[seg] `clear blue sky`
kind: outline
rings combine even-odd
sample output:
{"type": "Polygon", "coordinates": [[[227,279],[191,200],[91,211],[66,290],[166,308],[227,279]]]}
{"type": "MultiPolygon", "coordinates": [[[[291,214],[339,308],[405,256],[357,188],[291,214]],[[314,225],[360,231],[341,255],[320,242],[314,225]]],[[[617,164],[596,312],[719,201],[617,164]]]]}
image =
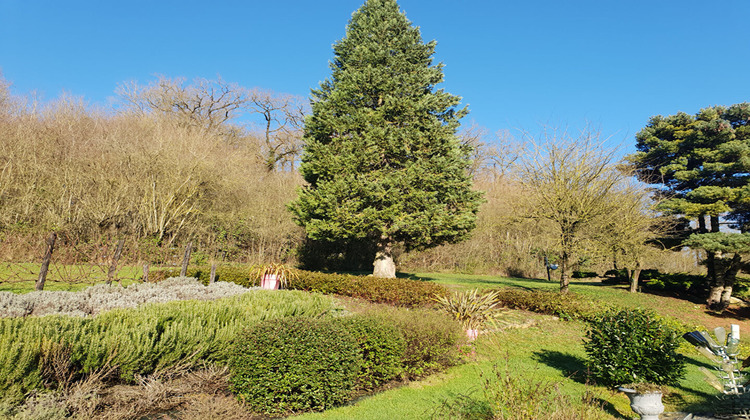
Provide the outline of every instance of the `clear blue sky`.
{"type": "MultiPolygon", "coordinates": [[[[654,114],[695,113],[702,107],[750,101],[750,0],[699,1],[695,0],[513,0],[399,0],[409,19],[422,30],[423,39],[438,41],[436,60],[445,63],[446,82],[441,87],[462,97],[471,111],[464,124],[475,122],[491,131],[523,129],[534,132],[543,124],[579,128],[588,122],[632,151],[633,136],[654,114]]],[[[364,0],[166,1],[0,0],[0,69],[18,95],[34,91],[51,100],[64,91],[95,104],[107,104],[118,84],[132,79],[145,84],[156,76],[217,78],[247,86],[305,96],[328,76],[333,43],[344,36],[348,19],[364,0]]]]}

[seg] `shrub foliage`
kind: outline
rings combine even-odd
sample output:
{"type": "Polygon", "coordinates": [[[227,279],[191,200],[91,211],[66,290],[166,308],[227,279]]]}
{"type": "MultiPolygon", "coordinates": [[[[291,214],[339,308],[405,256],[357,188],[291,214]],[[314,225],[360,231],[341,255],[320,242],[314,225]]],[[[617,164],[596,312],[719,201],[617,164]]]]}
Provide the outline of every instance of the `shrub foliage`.
{"type": "Polygon", "coordinates": [[[406,343],[401,332],[394,323],[379,317],[364,315],[357,315],[341,319],[347,331],[356,339],[361,355],[361,366],[357,376],[357,388],[365,390],[373,389],[390,381],[402,378],[404,371],[402,360],[406,352],[406,343]]]}
{"type": "Polygon", "coordinates": [[[589,319],[602,311],[602,302],[594,302],[581,296],[571,292],[563,294],[554,291],[528,290],[513,288],[504,288],[496,291],[498,295],[497,299],[500,304],[508,308],[525,310],[557,316],[563,319],[589,319]]]}
{"type": "Polygon", "coordinates": [[[588,328],[584,345],[588,358],[587,363],[591,373],[603,385],[618,385],[634,383],[653,383],[659,385],[675,385],[685,373],[685,360],[676,351],[680,343],[680,334],[674,327],[660,318],[654,312],[638,309],[624,309],[622,310],[610,310],[588,320],[588,328]]]}
{"type": "MultiPolygon", "coordinates": [[[[432,283],[402,278],[390,279],[342,274],[314,272],[299,270],[297,278],[290,278],[287,287],[293,290],[300,290],[360,298],[376,303],[383,303],[397,306],[414,307],[431,303],[434,296],[443,296],[448,294],[446,287],[432,283]]],[[[219,266],[216,271],[217,275],[216,281],[223,281],[232,282],[247,287],[259,286],[257,279],[251,278],[249,269],[239,266],[219,266]]],[[[188,270],[186,276],[197,278],[206,285],[209,281],[210,267],[206,266],[199,266],[188,270]]],[[[179,269],[171,269],[154,272],[148,276],[157,280],[178,275],[179,269]]]]}
{"type": "Polygon", "coordinates": [[[334,320],[321,320],[305,318],[290,318],[285,320],[263,322],[248,329],[238,337],[230,363],[231,375],[230,380],[232,390],[255,411],[273,414],[325,409],[345,402],[353,391],[359,370],[361,359],[356,339],[348,333],[341,323],[334,320]]]}
{"type": "Polygon", "coordinates": [[[239,331],[260,321],[295,316],[316,316],[333,309],[333,302],[320,295],[311,295],[298,292],[277,293],[258,291],[215,301],[185,301],[145,305],[136,309],[118,309],[106,312],[94,318],[55,316],[0,319],[0,394],[17,400],[29,391],[58,386],[58,378],[45,377],[45,361],[52,361],[47,350],[62,349],[65,354],[64,361],[68,366],[66,374],[74,380],[108,366],[115,367],[119,378],[126,381],[134,379],[136,375],[146,375],[178,365],[185,367],[197,366],[206,361],[225,363],[228,358],[229,345],[239,331]]]}

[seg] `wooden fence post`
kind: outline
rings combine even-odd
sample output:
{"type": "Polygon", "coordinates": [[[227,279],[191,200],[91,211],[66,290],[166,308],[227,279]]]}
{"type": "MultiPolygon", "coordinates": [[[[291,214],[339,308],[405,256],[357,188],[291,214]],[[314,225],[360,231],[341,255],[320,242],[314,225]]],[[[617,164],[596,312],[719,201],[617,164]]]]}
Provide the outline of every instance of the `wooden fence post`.
{"type": "Polygon", "coordinates": [[[144,283],[148,282],[149,267],[149,263],[147,262],[146,261],[143,265],[143,281],[144,283]]]}
{"type": "Polygon", "coordinates": [[[192,249],[192,241],[190,241],[186,246],[181,270],[180,275],[181,277],[185,277],[187,273],[187,270],[190,257],[192,249]]]}
{"type": "Polygon", "coordinates": [[[57,236],[55,232],[51,232],[47,240],[47,246],[45,254],[43,258],[42,264],[38,278],[35,287],[36,291],[42,291],[44,287],[48,270],[57,236]]]}
{"type": "MultiPolygon", "coordinates": [[[[121,255],[123,249],[125,238],[120,238],[117,243],[116,249],[114,254],[111,260],[111,263],[108,272],[106,284],[111,285],[116,273],[117,265],[121,255]]],[[[120,282],[121,285],[121,279],[120,282]]]]}
{"type": "Polygon", "coordinates": [[[209,284],[213,283],[215,282],[217,265],[216,262],[214,262],[211,267],[209,282],[209,284]]]}

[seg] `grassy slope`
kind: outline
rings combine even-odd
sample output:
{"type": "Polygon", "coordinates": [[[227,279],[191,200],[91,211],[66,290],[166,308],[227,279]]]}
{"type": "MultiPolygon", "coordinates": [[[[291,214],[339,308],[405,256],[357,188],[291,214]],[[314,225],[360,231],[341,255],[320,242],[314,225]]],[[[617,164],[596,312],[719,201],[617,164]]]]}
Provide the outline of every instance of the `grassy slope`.
{"type": "MultiPolygon", "coordinates": [[[[750,318],[743,316],[732,316],[730,312],[720,315],[705,310],[705,306],[698,302],[675,298],[670,296],[662,296],[645,293],[630,294],[624,286],[616,286],[604,285],[598,282],[572,279],[569,289],[573,292],[588,296],[595,300],[612,303],[622,307],[635,308],[650,308],[663,315],[675,317],[685,324],[699,328],[705,328],[712,329],[718,326],[728,327],[730,323],[740,324],[741,330],[750,334],[750,318]]],[[[504,287],[514,287],[534,289],[559,290],[559,283],[538,279],[505,278],[486,275],[466,275],[442,273],[416,273],[411,277],[445,285],[459,290],[477,288],[482,289],[504,287]]]]}
{"type": "MultiPolygon", "coordinates": [[[[445,415],[439,411],[444,402],[454,400],[456,396],[469,396],[477,400],[483,400],[484,381],[493,371],[493,366],[509,366],[510,370],[542,383],[559,382],[561,394],[570,396],[575,404],[589,392],[593,392],[603,411],[615,418],[630,418],[634,415],[624,394],[600,387],[585,384],[585,355],[581,340],[585,331],[585,324],[578,322],[563,322],[531,314],[538,322],[536,326],[523,329],[511,329],[481,338],[477,345],[478,357],[470,363],[455,367],[444,373],[375,395],[363,398],[347,406],[320,413],[303,414],[300,419],[380,419],[391,418],[408,419],[441,418],[445,415]]],[[[689,325],[703,326],[727,325],[731,322],[743,324],[743,331],[750,331],[750,324],[745,320],[717,318],[705,312],[700,305],[677,299],[645,294],[630,294],[624,289],[583,281],[573,281],[571,291],[623,306],[652,308],[662,314],[674,316],[689,325]]],[[[686,344],[681,350],[688,358],[687,374],[673,394],[665,397],[666,411],[710,412],[716,391],[705,382],[698,368],[707,365],[705,359],[686,344]]],[[[443,284],[455,289],[510,287],[534,288],[555,290],[559,285],[542,280],[501,278],[493,276],[418,273],[410,277],[443,284]]]]}
{"type": "MultiPolygon", "coordinates": [[[[363,398],[351,405],[322,413],[304,414],[301,418],[347,419],[351,418],[372,419],[390,418],[409,419],[422,419],[434,414],[439,418],[438,410],[444,402],[463,394],[482,400],[484,380],[497,364],[504,366],[507,360],[512,370],[543,382],[560,382],[561,392],[577,401],[588,391],[593,391],[600,399],[605,411],[616,418],[632,416],[625,396],[599,387],[586,386],[582,376],[573,373],[582,371],[584,354],[581,342],[585,327],[582,323],[553,321],[533,314],[528,316],[544,320],[537,326],[525,329],[513,329],[500,333],[495,337],[485,336],[477,343],[478,357],[470,363],[452,368],[447,372],[375,395],[363,398]]],[[[718,325],[727,326],[730,322],[741,324],[743,331],[750,331],[750,320],[717,317],[703,310],[701,305],[683,300],[646,294],[630,294],[621,287],[613,287],[585,281],[573,281],[570,288],[574,292],[622,306],[651,308],[665,315],[671,315],[689,325],[713,327],[718,325]]],[[[664,398],[668,411],[710,411],[710,399],[716,392],[704,382],[698,368],[705,365],[704,358],[685,345],[684,352],[689,358],[688,373],[672,397],[664,398]]],[[[409,277],[446,285],[454,289],[513,287],[556,290],[559,284],[545,280],[502,278],[494,276],[423,273],[416,273],[409,277]]],[[[100,281],[106,276],[103,272],[101,278],[78,282],[55,281],[56,277],[69,278],[70,269],[66,272],[52,272],[44,290],[78,290],[100,281]]],[[[25,292],[33,290],[34,280],[0,283],[0,290],[25,292]]],[[[139,268],[126,268],[117,276],[125,278],[134,278],[139,268]]]]}

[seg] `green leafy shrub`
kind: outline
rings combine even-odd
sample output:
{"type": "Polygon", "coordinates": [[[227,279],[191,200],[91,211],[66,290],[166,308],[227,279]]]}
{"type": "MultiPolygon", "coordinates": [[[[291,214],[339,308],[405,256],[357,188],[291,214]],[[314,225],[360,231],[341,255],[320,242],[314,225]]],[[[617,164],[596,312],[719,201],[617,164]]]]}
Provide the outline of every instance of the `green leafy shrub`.
{"type": "Polygon", "coordinates": [[[118,367],[118,376],[126,381],[134,378],[136,374],[145,375],[175,366],[198,366],[204,361],[225,362],[229,356],[229,346],[236,334],[248,326],[265,320],[296,316],[317,316],[333,309],[333,301],[323,296],[296,292],[277,293],[262,291],[252,291],[242,295],[213,301],[178,301],[161,304],[150,304],[134,309],[119,309],[106,312],[92,318],[55,316],[0,319],[0,394],[16,397],[24,395],[29,391],[55,385],[55,378],[48,378],[43,374],[46,349],[55,347],[67,349],[67,360],[60,361],[68,365],[69,373],[74,379],[102,368],[107,364],[118,367]]]}
{"type": "Polygon", "coordinates": [[[571,277],[574,278],[587,278],[598,277],[598,273],[590,271],[576,270],[575,269],[572,273],[571,277]]]}
{"type": "Polygon", "coordinates": [[[602,302],[594,302],[579,295],[571,292],[564,294],[554,291],[529,290],[514,288],[504,288],[496,290],[498,295],[497,299],[500,304],[508,308],[525,310],[545,314],[554,315],[566,320],[575,319],[587,319],[599,313],[602,309],[602,302]]]}
{"type": "Polygon", "coordinates": [[[364,315],[357,315],[340,319],[347,331],[355,338],[361,352],[362,362],[357,378],[357,388],[368,390],[373,389],[392,380],[399,379],[403,376],[404,368],[401,363],[406,349],[404,337],[396,326],[384,318],[364,315]]]}
{"type": "Polygon", "coordinates": [[[302,411],[322,410],[344,403],[350,396],[356,381],[361,359],[357,342],[336,319],[289,318],[283,320],[266,322],[253,326],[238,336],[229,365],[231,373],[230,382],[232,390],[255,411],[272,414],[283,414],[302,411]]]}
{"type": "MultiPolygon", "coordinates": [[[[252,287],[259,286],[259,279],[252,278],[249,267],[238,265],[219,265],[216,269],[216,276],[215,281],[230,282],[246,287],[252,287]]],[[[189,267],[186,273],[186,277],[191,277],[196,278],[205,285],[209,284],[210,278],[211,266],[207,265],[189,267]]],[[[175,277],[179,276],[180,268],[171,268],[167,269],[153,270],[149,272],[149,281],[158,282],[171,277],[175,277]]]]}
{"type": "Polygon", "coordinates": [[[694,294],[701,294],[708,291],[708,282],[705,276],[699,275],[693,275],[685,273],[657,273],[645,276],[641,275],[642,282],[641,283],[644,289],[649,290],[663,290],[677,292],[686,292],[694,294]]]}
{"type": "Polygon", "coordinates": [[[460,323],[454,320],[446,314],[435,310],[424,308],[411,309],[401,308],[389,308],[367,313],[370,315],[382,318],[396,326],[399,330],[405,342],[405,350],[401,361],[405,376],[409,379],[415,379],[457,364],[461,358],[459,347],[466,342],[466,336],[460,323]]]}
{"type": "Polygon", "coordinates": [[[685,373],[685,359],[675,351],[680,346],[680,332],[675,327],[673,322],[666,322],[651,311],[635,309],[609,310],[589,320],[584,345],[588,358],[587,364],[593,376],[603,385],[618,385],[634,383],[653,383],[659,385],[675,385],[685,373]]]}
{"type": "MultiPolygon", "coordinates": [[[[392,279],[377,278],[372,276],[362,276],[294,270],[295,275],[289,277],[286,288],[293,290],[300,290],[360,298],[373,302],[400,306],[413,307],[432,303],[432,298],[436,295],[447,295],[447,289],[443,286],[432,283],[400,278],[392,279]]],[[[250,268],[242,268],[238,266],[219,266],[216,271],[217,275],[216,281],[224,281],[233,282],[246,287],[259,286],[258,276],[252,276],[250,268]]],[[[208,284],[210,273],[210,266],[189,268],[186,276],[198,278],[203,284],[208,284]]],[[[149,277],[156,281],[179,275],[179,269],[169,269],[150,272],[149,277]]]]}

